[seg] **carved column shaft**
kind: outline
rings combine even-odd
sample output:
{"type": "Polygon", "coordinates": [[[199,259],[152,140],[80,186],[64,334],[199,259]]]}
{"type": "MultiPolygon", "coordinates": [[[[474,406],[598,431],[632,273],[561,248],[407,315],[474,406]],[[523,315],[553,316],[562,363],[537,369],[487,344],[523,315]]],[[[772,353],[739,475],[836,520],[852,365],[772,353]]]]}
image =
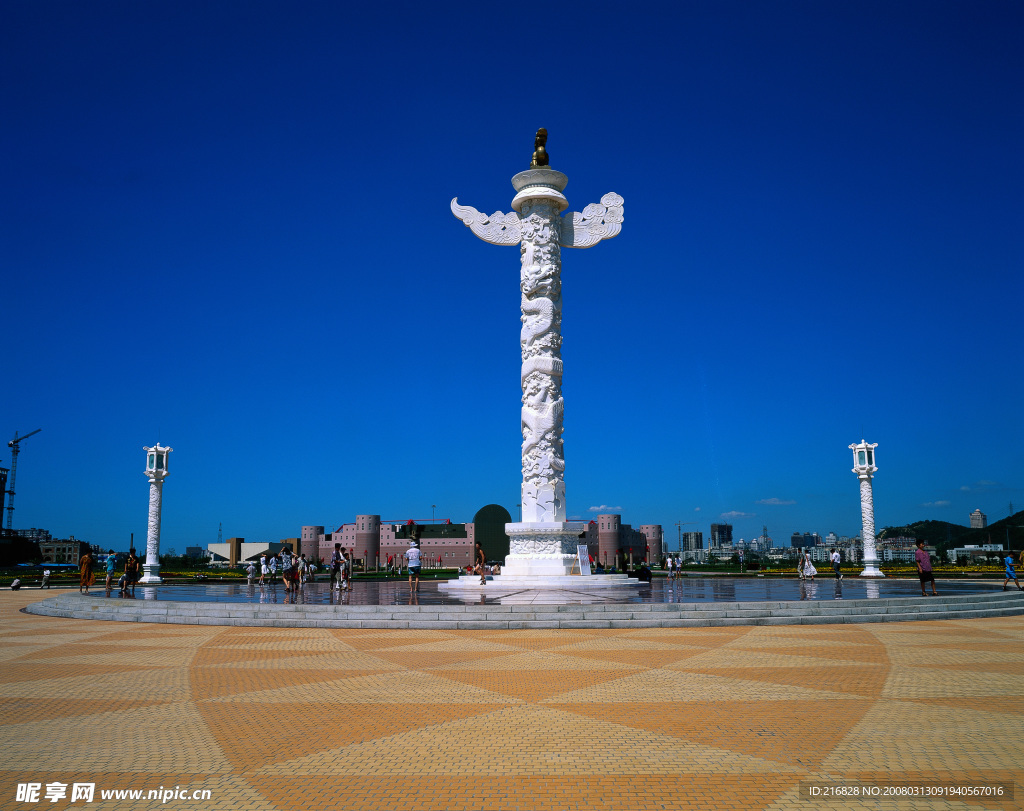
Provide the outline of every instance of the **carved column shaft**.
{"type": "Polygon", "coordinates": [[[162,582],[159,573],[160,566],[159,559],[162,501],[162,487],[164,482],[162,477],[150,477],[149,507],[147,529],[146,561],[143,565],[143,575],[139,582],[145,584],[158,584],[162,582]]]}
{"type": "Polygon", "coordinates": [[[860,475],[860,496],[862,516],[862,534],[864,553],[864,563],[869,564],[877,563],[877,558],[874,517],[872,484],[870,476],[860,475]]]}
{"type": "Polygon", "coordinates": [[[559,242],[560,217],[555,201],[542,198],[524,201],[521,212],[521,267],[522,437],[522,520],[526,523],[564,522],[566,517],[564,471],[565,465],[562,439],[564,404],[562,396],[560,251],[559,242]]]}
{"type": "Polygon", "coordinates": [[[564,475],[561,334],[561,247],[587,248],[618,234],[623,220],[623,199],[615,193],[606,194],[599,204],[590,204],[581,212],[564,213],[569,204],[562,193],[569,178],[547,166],[537,153],[532,168],[514,176],[511,182],[517,193],[512,202],[513,213],[494,212],[490,216],[452,200],[451,211],[479,238],[497,245],[521,245],[521,339],[522,521],[505,525],[511,544],[503,576],[566,576],[572,570],[579,536],[587,527],[583,522],[567,522],[564,475]]]}

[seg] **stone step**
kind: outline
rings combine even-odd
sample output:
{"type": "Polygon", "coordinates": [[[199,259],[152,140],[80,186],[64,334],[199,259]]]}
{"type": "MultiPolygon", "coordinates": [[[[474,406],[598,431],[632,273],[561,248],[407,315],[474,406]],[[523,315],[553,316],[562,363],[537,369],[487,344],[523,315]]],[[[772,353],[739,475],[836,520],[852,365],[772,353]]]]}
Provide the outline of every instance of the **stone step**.
{"type": "Polygon", "coordinates": [[[488,629],[547,628],[583,629],[605,628],[702,627],[720,625],[842,624],[1024,615],[1024,596],[1011,592],[928,598],[915,597],[840,601],[780,601],[741,603],[550,605],[510,605],[358,606],[302,604],[191,603],[165,600],[157,601],[109,600],[66,592],[26,607],[29,613],[60,617],[174,624],[261,626],[274,627],[488,629]]]}

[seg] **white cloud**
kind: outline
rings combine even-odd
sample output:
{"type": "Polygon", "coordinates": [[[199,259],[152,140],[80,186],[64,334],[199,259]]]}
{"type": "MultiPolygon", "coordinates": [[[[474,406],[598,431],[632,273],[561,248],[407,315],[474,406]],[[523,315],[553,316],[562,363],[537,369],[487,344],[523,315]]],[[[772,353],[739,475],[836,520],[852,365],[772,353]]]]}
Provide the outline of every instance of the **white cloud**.
{"type": "Polygon", "coordinates": [[[981,480],[976,482],[976,486],[981,487],[992,487],[1000,485],[998,482],[987,480],[981,480]]]}
{"type": "Polygon", "coordinates": [[[774,498],[762,499],[756,502],[759,504],[766,505],[786,506],[797,503],[793,500],[785,500],[772,497],[774,498]]]}
{"type": "Polygon", "coordinates": [[[695,512],[700,512],[701,510],[701,508],[700,507],[696,507],[695,510],[695,512]]]}
{"type": "Polygon", "coordinates": [[[601,506],[593,506],[588,508],[590,512],[604,513],[611,512],[620,512],[623,508],[619,506],[599,505],[601,506]]]}
{"type": "Polygon", "coordinates": [[[960,490],[964,492],[968,492],[972,489],[970,487],[965,485],[960,487],[960,490]]]}
{"type": "Polygon", "coordinates": [[[931,507],[947,507],[951,505],[951,502],[947,500],[939,500],[932,502],[927,502],[920,505],[922,507],[928,508],[931,507]]]}
{"type": "Polygon", "coordinates": [[[755,517],[757,514],[738,511],[731,511],[720,514],[719,518],[731,520],[739,518],[746,518],[755,517]]]}

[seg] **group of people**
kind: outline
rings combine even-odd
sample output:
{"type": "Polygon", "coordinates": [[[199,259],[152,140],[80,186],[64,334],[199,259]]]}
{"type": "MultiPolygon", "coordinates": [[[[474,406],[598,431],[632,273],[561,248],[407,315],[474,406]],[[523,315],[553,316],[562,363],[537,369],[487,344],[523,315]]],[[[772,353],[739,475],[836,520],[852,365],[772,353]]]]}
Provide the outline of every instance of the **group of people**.
{"type": "MultiPolygon", "coordinates": [[[[306,583],[315,581],[316,565],[311,561],[307,561],[305,552],[297,556],[286,548],[276,555],[261,555],[259,562],[259,585],[275,584],[279,570],[287,592],[296,591],[306,583]]],[[[256,573],[255,565],[250,561],[246,569],[248,584],[253,586],[256,573]]],[[[332,584],[334,578],[332,572],[332,584]]]]}
{"type": "Polygon", "coordinates": [[[682,576],[682,559],[678,556],[674,558],[670,555],[666,559],[665,567],[667,571],[667,576],[669,580],[673,580],[682,576]]]}
{"type": "MultiPolygon", "coordinates": [[[[137,555],[135,549],[131,548],[125,560],[124,570],[117,582],[118,593],[123,596],[134,596],[135,586],[139,579],[141,570],[141,562],[137,555]]],[[[90,550],[79,558],[80,579],[79,592],[88,595],[90,587],[94,585],[95,579],[94,567],[96,562],[90,550]]],[[[114,550],[110,548],[106,560],[105,594],[109,597],[114,587],[114,579],[117,569],[118,557],[114,550]]],[[[48,586],[49,576],[49,570],[45,570],[42,585],[48,586]]]]}

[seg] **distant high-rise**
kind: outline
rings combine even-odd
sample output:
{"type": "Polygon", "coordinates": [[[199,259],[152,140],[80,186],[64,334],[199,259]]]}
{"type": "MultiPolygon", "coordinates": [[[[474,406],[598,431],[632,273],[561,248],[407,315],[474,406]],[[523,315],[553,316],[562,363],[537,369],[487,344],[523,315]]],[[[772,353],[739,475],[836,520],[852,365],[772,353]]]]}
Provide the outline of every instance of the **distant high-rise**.
{"type": "Polygon", "coordinates": [[[719,524],[712,523],[710,530],[710,544],[711,548],[720,548],[725,545],[731,546],[733,539],[732,534],[733,530],[733,526],[727,523],[719,524]]]}
{"type": "Polygon", "coordinates": [[[987,516],[980,511],[980,509],[976,509],[970,516],[970,526],[972,529],[987,528],[987,516]]]}
{"type": "Polygon", "coordinates": [[[688,552],[695,552],[703,549],[703,534],[700,530],[695,532],[688,532],[682,533],[682,539],[683,551],[688,552]]]}
{"type": "Polygon", "coordinates": [[[812,548],[821,545],[821,536],[816,533],[804,533],[794,532],[791,538],[791,548],[812,548]]]}

